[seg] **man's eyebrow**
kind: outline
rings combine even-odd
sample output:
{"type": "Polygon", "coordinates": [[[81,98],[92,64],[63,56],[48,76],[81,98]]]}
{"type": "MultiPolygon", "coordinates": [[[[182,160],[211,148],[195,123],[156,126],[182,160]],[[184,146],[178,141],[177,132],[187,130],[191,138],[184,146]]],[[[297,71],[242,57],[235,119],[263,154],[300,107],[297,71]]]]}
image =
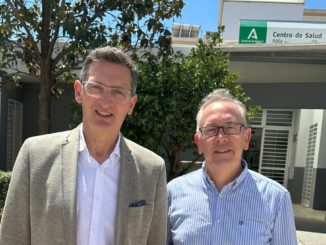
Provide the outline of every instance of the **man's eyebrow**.
{"type": "Polygon", "coordinates": [[[241,122],[233,121],[228,121],[222,124],[220,124],[212,123],[207,125],[206,127],[213,126],[222,126],[232,124],[241,124],[241,122]]]}
{"type": "Polygon", "coordinates": [[[99,84],[104,85],[104,84],[99,81],[95,80],[89,80],[87,81],[99,84]]]}
{"type": "Polygon", "coordinates": [[[233,121],[229,121],[224,124],[235,124],[233,123],[239,124],[240,122],[235,121],[231,120],[233,121]]]}

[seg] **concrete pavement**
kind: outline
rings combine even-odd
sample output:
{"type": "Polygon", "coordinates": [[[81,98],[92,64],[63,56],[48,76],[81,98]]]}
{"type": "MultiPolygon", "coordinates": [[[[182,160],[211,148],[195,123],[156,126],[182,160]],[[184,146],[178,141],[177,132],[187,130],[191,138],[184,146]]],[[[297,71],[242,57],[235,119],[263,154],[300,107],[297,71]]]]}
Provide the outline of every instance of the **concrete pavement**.
{"type": "Polygon", "coordinates": [[[293,206],[295,218],[297,233],[298,245],[326,245],[326,221],[325,219],[326,211],[312,210],[314,209],[304,207],[299,204],[294,204],[293,206]]]}
{"type": "Polygon", "coordinates": [[[325,245],[326,243],[326,234],[322,233],[309,232],[303,231],[297,231],[297,237],[298,245],[325,245]]]}

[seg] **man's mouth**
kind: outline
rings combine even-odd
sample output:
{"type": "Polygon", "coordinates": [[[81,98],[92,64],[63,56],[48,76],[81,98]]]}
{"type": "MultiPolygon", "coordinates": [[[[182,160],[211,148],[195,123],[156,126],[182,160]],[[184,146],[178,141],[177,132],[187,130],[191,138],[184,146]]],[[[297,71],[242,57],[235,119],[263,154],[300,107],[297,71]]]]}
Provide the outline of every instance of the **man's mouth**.
{"type": "Polygon", "coordinates": [[[109,117],[114,115],[110,112],[108,112],[96,110],[96,113],[101,116],[104,117],[109,117]]]}
{"type": "Polygon", "coordinates": [[[225,153],[230,152],[230,149],[217,149],[213,152],[218,153],[225,153]]]}

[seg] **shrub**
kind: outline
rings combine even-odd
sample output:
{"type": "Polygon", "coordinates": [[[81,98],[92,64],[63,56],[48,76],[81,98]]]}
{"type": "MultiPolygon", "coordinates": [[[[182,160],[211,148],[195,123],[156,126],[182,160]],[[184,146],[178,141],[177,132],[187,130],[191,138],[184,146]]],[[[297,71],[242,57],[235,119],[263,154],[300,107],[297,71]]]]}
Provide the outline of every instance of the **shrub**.
{"type": "Polygon", "coordinates": [[[11,172],[8,172],[0,171],[0,223],[1,221],[2,213],[6,196],[9,185],[10,180],[11,176],[11,172]]]}

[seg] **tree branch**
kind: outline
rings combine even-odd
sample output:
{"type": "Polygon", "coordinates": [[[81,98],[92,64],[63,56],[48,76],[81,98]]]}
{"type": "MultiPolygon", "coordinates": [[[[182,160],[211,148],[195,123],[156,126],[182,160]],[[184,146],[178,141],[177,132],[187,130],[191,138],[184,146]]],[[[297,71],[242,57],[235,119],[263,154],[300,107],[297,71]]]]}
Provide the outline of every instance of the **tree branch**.
{"type": "MultiPolygon", "coordinates": [[[[54,31],[52,40],[50,41],[49,48],[49,53],[51,53],[52,55],[54,48],[55,44],[57,43],[57,39],[59,34],[60,28],[60,24],[61,20],[62,19],[58,18],[55,20],[54,27],[54,31]]],[[[60,9],[64,9],[65,7],[65,2],[66,4],[65,0],[62,0],[61,4],[60,9]]]]}
{"type": "MultiPolygon", "coordinates": [[[[76,34],[76,37],[74,41],[72,42],[77,43],[81,40],[82,33],[87,32],[90,25],[91,24],[92,24],[95,19],[101,16],[100,11],[95,11],[95,14],[85,23],[84,27],[81,31],[76,34]]],[[[74,48],[74,45],[68,45],[68,47],[66,45],[64,46],[68,48],[64,48],[63,48],[61,52],[54,58],[53,63],[54,65],[58,63],[62,58],[74,48]]],[[[86,17],[87,14],[85,14],[83,15],[86,17]]]]}
{"type": "MultiPolygon", "coordinates": [[[[41,56],[37,46],[37,43],[34,41],[33,36],[29,30],[29,29],[26,24],[23,18],[25,17],[23,16],[21,17],[18,12],[16,7],[12,4],[12,1],[6,1],[8,5],[12,8],[13,11],[15,16],[20,23],[21,25],[25,30],[28,36],[27,35],[27,39],[31,44],[39,60],[40,60],[41,56]]],[[[19,8],[24,8],[25,6],[21,4],[20,0],[15,2],[21,7],[19,8]]]]}
{"type": "Polygon", "coordinates": [[[46,64],[49,64],[51,57],[52,52],[49,52],[49,47],[50,41],[49,43],[50,23],[50,17],[52,12],[51,1],[46,0],[42,0],[42,14],[41,12],[42,17],[42,21],[41,40],[41,57],[42,55],[42,54],[46,54],[45,60],[46,64]],[[46,5],[48,4],[49,6],[46,5]]]}

